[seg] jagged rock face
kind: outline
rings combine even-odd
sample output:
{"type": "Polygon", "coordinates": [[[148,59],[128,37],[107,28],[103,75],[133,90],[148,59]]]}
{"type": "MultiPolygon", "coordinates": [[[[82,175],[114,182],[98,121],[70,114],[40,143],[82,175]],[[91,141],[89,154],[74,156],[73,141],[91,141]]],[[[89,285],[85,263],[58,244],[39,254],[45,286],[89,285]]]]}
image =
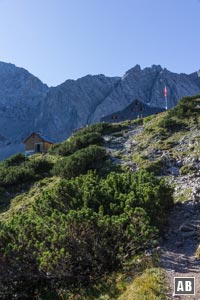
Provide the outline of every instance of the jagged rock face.
{"type": "Polygon", "coordinates": [[[43,100],[47,93],[48,89],[47,85],[43,84],[40,80],[29,73],[29,72],[22,68],[18,68],[14,65],[0,62],[0,159],[6,158],[12,154],[23,151],[23,146],[22,142],[28,133],[36,127],[37,119],[40,113],[43,100]]]}
{"type": "Polygon", "coordinates": [[[32,126],[33,129],[40,110],[42,102],[48,90],[48,87],[35,77],[22,68],[18,68],[14,65],[0,62],[0,130],[1,142],[5,141],[4,145],[8,145],[10,143],[17,143],[21,141],[29,131],[32,126]]]}
{"type": "Polygon", "coordinates": [[[93,76],[89,75],[77,80],[68,80],[62,84],[56,87],[50,88],[25,70],[14,65],[0,62],[0,159],[18,151],[22,151],[23,147],[21,143],[26,136],[33,131],[40,131],[59,142],[70,135],[74,129],[78,128],[87,124],[100,121],[101,118],[118,111],[123,110],[136,99],[153,107],[165,108],[165,102],[163,94],[163,89],[166,84],[168,92],[168,103],[169,107],[176,105],[179,99],[183,96],[194,95],[200,93],[200,79],[195,72],[189,75],[183,74],[176,74],[162,68],[154,65],[150,68],[141,69],[138,65],[126,72],[122,78],[118,77],[109,78],[103,75],[93,76]]]}
{"type": "Polygon", "coordinates": [[[193,95],[200,93],[200,79],[196,73],[190,75],[173,73],[165,69],[163,69],[159,66],[154,65],[150,68],[146,68],[141,70],[140,66],[136,65],[135,67],[126,72],[126,73],[113,91],[97,108],[93,115],[91,122],[97,122],[102,117],[112,113],[123,109],[130,104],[133,100],[138,99],[143,102],[153,107],[158,107],[165,108],[165,101],[163,91],[166,84],[168,95],[167,94],[168,101],[168,107],[170,108],[176,105],[179,99],[184,96],[188,96],[193,95]]]}
{"type": "Polygon", "coordinates": [[[93,76],[89,75],[75,81],[73,80],[68,80],[57,87],[50,89],[48,95],[45,100],[42,111],[43,111],[43,115],[38,125],[41,130],[45,128],[45,133],[54,138],[61,140],[69,136],[74,129],[82,126],[88,123],[90,118],[93,114],[97,106],[111,93],[115,86],[121,79],[117,77],[109,78],[102,75],[93,76]]]}

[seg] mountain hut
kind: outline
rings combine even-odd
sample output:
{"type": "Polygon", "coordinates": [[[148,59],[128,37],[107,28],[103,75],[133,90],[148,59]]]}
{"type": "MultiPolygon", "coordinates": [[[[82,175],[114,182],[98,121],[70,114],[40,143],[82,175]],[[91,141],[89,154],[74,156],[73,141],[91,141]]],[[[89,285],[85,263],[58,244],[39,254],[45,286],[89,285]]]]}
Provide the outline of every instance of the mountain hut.
{"type": "Polygon", "coordinates": [[[54,143],[52,140],[44,136],[39,133],[34,132],[30,134],[23,142],[25,145],[25,155],[30,155],[34,153],[41,152],[47,152],[47,151],[54,143]]]}

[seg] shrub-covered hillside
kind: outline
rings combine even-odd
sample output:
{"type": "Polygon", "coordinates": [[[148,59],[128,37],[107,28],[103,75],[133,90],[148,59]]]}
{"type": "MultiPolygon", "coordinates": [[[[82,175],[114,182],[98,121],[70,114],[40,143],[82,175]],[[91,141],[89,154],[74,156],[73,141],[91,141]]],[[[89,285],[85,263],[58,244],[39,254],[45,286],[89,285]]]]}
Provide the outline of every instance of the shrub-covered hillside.
{"type": "MultiPolygon", "coordinates": [[[[156,249],[170,209],[173,205],[172,189],[163,177],[170,175],[168,162],[176,159],[178,140],[200,126],[199,108],[200,102],[198,97],[182,99],[177,107],[170,111],[149,118],[115,124],[103,123],[92,125],[76,132],[65,142],[53,146],[47,154],[28,157],[18,154],[2,162],[0,167],[0,262],[2,269],[0,276],[0,300],[23,299],[77,299],[82,300],[91,299],[125,299],[127,295],[131,300],[131,290],[127,291],[127,278],[131,278],[133,286],[138,285],[137,277],[138,273],[149,285],[156,284],[152,291],[152,299],[165,299],[164,281],[160,284],[163,273],[158,268],[156,249]],[[169,160],[162,156],[163,151],[171,149],[169,160]],[[148,280],[145,274],[154,274],[155,278],[152,282],[148,280]],[[145,254],[150,251],[155,254],[150,258],[145,254]],[[144,269],[153,267],[153,271],[144,269]],[[129,140],[123,141],[128,136],[129,140]]],[[[194,153],[198,154],[199,148],[195,143],[198,135],[194,135],[194,153]]],[[[177,170],[184,173],[184,164],[177,170]]]]}
{"type": "MultiPolygon", "coordinates": [[[[192,163],[192,159],[198,159],[200,153],[199,140],[200,118],[200,96],[193,97],[189,97],[181,99],[178,105],[174,108],[164,113],[162,113],[153,118],[148,118],[144,119],[145,124],[143,132],[136,137],[137,144],[134,148],[133,154],[133,160],[141,167],[145,168],[150,171],[154,171],[158,175],[167,175],[184,172],[185,165],[192,163]]],[[[195,169],[195,165],[190,166],[195,169]]]]}

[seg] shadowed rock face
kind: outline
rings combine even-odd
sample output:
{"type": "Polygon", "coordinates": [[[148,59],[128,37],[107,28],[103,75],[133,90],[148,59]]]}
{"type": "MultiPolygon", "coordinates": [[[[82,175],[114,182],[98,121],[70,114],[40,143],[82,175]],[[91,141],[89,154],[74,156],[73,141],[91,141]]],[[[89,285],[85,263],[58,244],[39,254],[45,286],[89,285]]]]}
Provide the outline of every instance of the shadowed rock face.
{"type": "Polygon", "coordinates": [[[113,122],[113,123],[117,122],[121,122],[128,119],[131,120],[138,118],[150,116],[150,115],[159,113],[166,110],[160,107],[152,107],[136,99],[137,100],[135,100],[125,108],[123,110],[119,111],[116,112],[101,118],[100,121],[103,122],[113,122]]]}
{"type": "Polygon", "coordinates": [[[33,127],[38,117],[38,111],[40,110],[41,104],[48,91],[48,87],[35,77],[22,68],[18,68],[11,64],[0,63],[0,134],[6,138],[16,141],[24,134],[29,131],[26,127],[33,127]]]}
{"type": "Polygon", "coordinates": [[[69,136],[73,130],[89,123],[89,120],[98,106],[112,91],[117,83],[121,80],[117,77],[109,78],[102,75],[93,76],[89,75],[75,81],[73,80],[68,80],[62,84],[54,88],[50,88],[49,92],[46,98],[45,98],[42,110],[43,115],[38,124],[38,125],[42,132],[44,127],[47,134],[58,140],[61,140],[69,136]]]}
{"type": "Polygon", "coordinates": [[[163,95],[163,89],[166,84],[168,92],[168,103],[169,107],[176,105],[179,99],[184,96],[194,95],[200,93],[200,79],[196,72],[190,75],[173,73],[159,66],[154,65],[150,68],[141,69],[138,65],[126,72],[123,77],[107,77],[103,75],[99,75],[93,76],[89,75],[77,80],[68,80],[59,86],[50,88],[23,68],[19,68],[12,64],[0,62],[0,160],[17,151],[23,151],[22,141],[31,131],[40,131],[54,139],[60,141],[68,137],[74,129],[91,123],[100,121],[100,119],[117,111],[123,110],[136,99],[137,99],[151,107],[165,108],[165,101],[163,95]]]}
{"type": "Polygon", "coordinates": [[[173,73],[167,70],[168,69],[163,69],[159,66],[154,65],[150,68],[146,68],[142,70],[138,65],[126,72],[124,76],[121,79],[119,83],[109,96],[99,105],[93,115],[91,121],[98,121],[100,116],[105,116],[114,112],[123,110],[127,106],[133,101],[137,99],[153,107],[165,108],[165,101],[163,93],[164,86],[167,85],[168,99],[168,107],[170,108],[176,105],[179,99],[184,96],[188,96],[198,94],[200,91],[200,79],[196,73],[190,75],[173,73]]]}

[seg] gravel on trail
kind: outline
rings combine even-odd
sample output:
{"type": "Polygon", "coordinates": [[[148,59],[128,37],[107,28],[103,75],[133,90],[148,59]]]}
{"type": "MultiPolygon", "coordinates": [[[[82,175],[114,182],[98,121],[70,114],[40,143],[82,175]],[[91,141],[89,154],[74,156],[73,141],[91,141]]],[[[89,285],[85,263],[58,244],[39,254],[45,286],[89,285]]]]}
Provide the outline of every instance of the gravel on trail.
{"type": "Polygon", "coordinates": [[[185,299],[200,300],[200,259],[195,255],[198,245],[198,237],[200,225],[200,202],[195,202],[190,200],[183,203],[177,203],[174,208],[169,217],[168,229],[163,240],[162,247],[161,263],[166,272],[168,277],[169,289],[167,296],[169,300],[174,299],[185,299]],[[174,277],[195,277],[195,282],[196,286],[195,291],[195,296],[174,296],[174,277]]]}

